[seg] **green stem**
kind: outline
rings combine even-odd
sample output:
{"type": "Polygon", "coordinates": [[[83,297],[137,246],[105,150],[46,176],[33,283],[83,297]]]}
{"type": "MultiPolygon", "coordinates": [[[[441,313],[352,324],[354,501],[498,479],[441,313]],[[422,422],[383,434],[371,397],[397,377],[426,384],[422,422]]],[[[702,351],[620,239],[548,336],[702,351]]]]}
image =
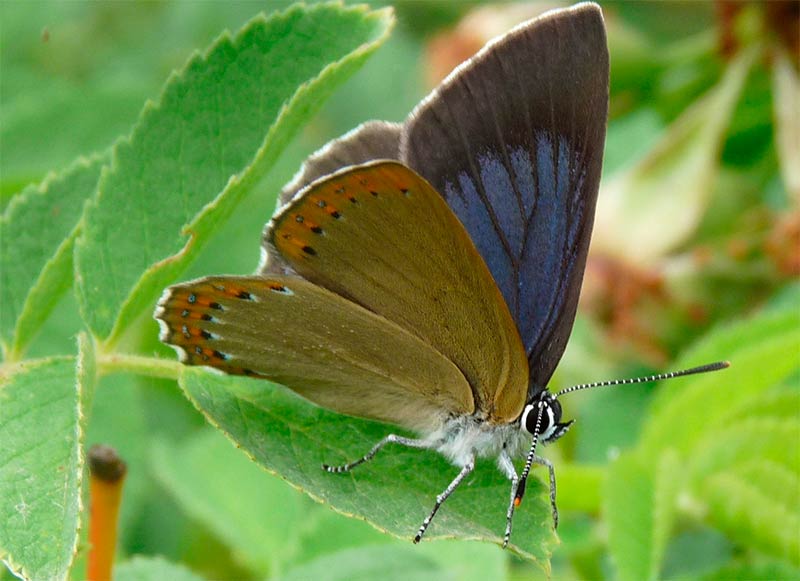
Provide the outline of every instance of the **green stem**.
{"type": "Polygon", "coordinates": [[[114,373],[132,373],[149,377],[177,380],[181,369],[180,361],[118,353],[111,353],[98,356],[98,369],[101,376],[114,373]]]}

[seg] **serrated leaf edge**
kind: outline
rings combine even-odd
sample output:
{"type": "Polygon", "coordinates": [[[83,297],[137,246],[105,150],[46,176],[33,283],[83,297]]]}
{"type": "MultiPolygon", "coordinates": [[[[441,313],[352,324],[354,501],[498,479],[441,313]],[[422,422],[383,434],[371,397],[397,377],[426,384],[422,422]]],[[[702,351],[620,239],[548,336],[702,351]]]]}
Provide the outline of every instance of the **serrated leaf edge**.
{"type": "MultiPolygon", "coordinates": [[[[762,523],[767,521],[769,529],[774,530],[780,528],[773,525],[788,515],[781,507],[775,506],[770,507],[769,499],[754,486],[730,472],[723,472],[713,475],[706,484],[707,495],[711,497],[711,512],[719,514],[723,511],[725,516],[746,514],[749,530],[759,530],[753,514],[742,509],[758,504],[762,511],[765,506],[770,508],[771,517],[762,513],[757,517],[762,523]],[[742,499],[738,502],[732,504],[731,499],[742,499]],[[712,495],[712,491],[720,492],[712,495]],[[725,502],[723,506],[722,498],[725,502]],[[732,495],[731,490],[735,491],[732,495]]],[[[795,527],[788,526],[790,536],[775,535],[774,539],[765,539],[768,543],[772,540],[780,543],[780,551],[777,556],[789,558],[793,565],[800,566],[800,535],[791,535],[791,529],[800,530],[800,515],[791,515],[795,527]]],[[[722,522],[721,524],[725,529],[728,522],[722,522]]],[[[735,519],[740,523],[740,518],[735,519]]],[[[752,536],[747,539],[752,541],[752,536]]],[[[761,549],[766,549],[762,544],[761,549]]]]}
{"type": "MultiPolygon", "coordinates": [[[[75,436],[76,440],[76,461],[77,467],[76,486],[78,490],[77,499],[77,520],[74,540],[71,549],[71,558],[64,571],[61,579],[66,579],[73,564],[79,548],[81,526],[84,509],[81,491],[83,483],[83,475],[85,463],[84,445],[85,437],[85,422],[88,416],[84,413],[83,398],[78,379],[86,364],[80,357],[70,356],[55,356],[33,360],[29,360],[9,365],[3,364],[0,368],[0,390],[15,375],[55,362],[76,361],[76,377],[75,388],[77,392],[76,403],[77,407],[76,412],[75,436]]],[[[12,553],[0,545],[0,559],[12,574],[22,579],[30,579],[35,578],[25,570],[25,566],[14,561],[12,553]]]]}
{"type": "MultiPolygon", "coordinates": [[[[58,267],[68,254],[71,255],[72,247],[80,232],[83,217],[81,216],[73,228],[58,247],[53,255],[46,261],[23,302],[15,323],[10,344],[3,341],[4,361],[19,361],[24,354],[26,343],[20,341],[20,331],[29,316],[30,311],[36,303],[37,289],[41,289],[50,274],[58,267]]],[[[14,219],[14,213],[34,195],[46,196],[54,182],[64,179],[68,174],[81,169],[87,169],[92,165],[103,160],[108,154],[107,152],[98,152],[85,156],[80,156],[62,170],[49,172],[41,182],[27,187],[19,194],[14,196],[0,218],[0,228],[14,219]]],[[[60,297],[71,285],[71,281],[65,280],[61,285],[48,287],[47,292],[57,294],[53,297],[50,309],[54,307],[60,297]]],[[[29,341],[34,338],[37,330],[33,329],[29,334],[29,341]]],[[[42,320],[46,320],[47,314],[42,320]]],[[[90,196],[87,201],[94,197],[90,196]]]]}
{"type": "MultiPolygon", "coordinates": [[[[120,147],[131,145],[136,132],[144,118],[160,108],[165,91],[175,80],[184,76],[187,70],[198,62],[206,62],[213,51],[227,42],[235,45],[250,28],[258,23],[264,24],[272,18],[286,18],[303,9],[318,10],[338,7],[346,11],[367,14],[374,22],[384,21],[386,25],[381,33],[374,40],[364,43],[343,57],[324,66],[314,79],[301,84],[289,100],[283,105],[251,162],[237,173],[231,175],[226,185],[217,197],[204,206],[190,223],[184,226],[184,231],[189,237],[183,248],[173,255],[160,260],[149,267],[129,290],[127,297],[121,304],[110,332],[99,347],[104,352],[116,344],[125,330],[126,324],[135,319],[152,302],[146,297],[142,297],[142,289],[147,288],[153,279],[173,280],[189,263],[190,258],[201,249],[206,240],[198,243],[192,231],[213,220],[221,220],[230,214],[243,193],[263,176],[270,167],[265,160],[265,156],[271,145],[281,120],[310,88],[331,71],[341,67],[376,50],[388,37],[394,24],[393,11],[390,7],[372,11],[368,5],[345,6],[342,2],[330,2],[307,7],[303,4],[297,4],[277,13],[268,16],[262,12],[251,19],[234,34],[225,29],[204,51],[195,50],[181,68],[172,71],[156,99],[147,101],[131,132],[116,143],[112,149],[112,158],[100,178],[92,206],[96,208],[103,193],[107,173],[117,168],[117,152],[120,147]]],[[[84,320],[88,320],[83,292],[78,287],[79,308],[84,320]]],[[[80,261],[78,248],[83,244],[83,238],[79,237],[76,243],[76,262],[80,261]]],[[[87,205],[84,215],[90,211],[87,205]]]]}
{"type": "MultiPolygon", "coordinates": [[[[272,475],[278,477],[294,489],[306,495],[316,502],[326,506],[338,514],[364,522],[380,532],[401,540],[410,540],[410,536],[402,536],[379,525],[366,517],[344,510],[329,502],[300,485],[294,483],[287,479],[279,472],[263,465],[250,451],[242,447],[231,434],[220,425],[199,403],[192,395],[186,384],[186,373],[182,370],[178,382],[186,397],[192,404],[204,417],[208,423],[218,430],[238,449],[263,470],[272,475]]],[[[435,534],[428,537],[428,540],[459,540],[487,542],[502,546],[502,539],[479,535],[461,536],[453,534],[435,534]]],[[[508,546],[508,550],[522,558],[533,562],[549,576],[551,569],[550,560],[541,561],[534,555],[522,549],[511,541],[508,546]]],[[[556,535],[553,540],[545,549],[552,555],[554,548],[560,544],[560,540],[556,535]]],[[[187,373],[193,373],[190,369],[187,373]]]]}

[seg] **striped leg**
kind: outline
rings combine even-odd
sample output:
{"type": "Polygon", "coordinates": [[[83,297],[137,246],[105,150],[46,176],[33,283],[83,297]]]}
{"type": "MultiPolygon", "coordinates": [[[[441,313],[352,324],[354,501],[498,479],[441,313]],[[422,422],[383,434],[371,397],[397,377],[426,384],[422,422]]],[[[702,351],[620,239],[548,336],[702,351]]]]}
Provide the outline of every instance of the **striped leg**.
{"type": "Polygon", "coordinates": [[[419,439],[413,439],[400,436],[394,434],[390,434],[377,443],[366,455],[361,458],[350,463],[338,466],[334,466],[323,464],[322,469],[330,473],[342,473],[347,472],[360,465],[373,459],[376,454],[387,444],[394,443],[414,448],[418,448],[429,449],[433,447],[428,441],[419,439]]]}
{"type": "Polygon", "coordinates": [[[516,506],[515,500],[519,478],[513,463],[504,447],[498,459],[498,468],[512,481],[510,500],[507,512],[507,520],[503,543],[503,548],[506,548],[509,542],[511,534],[513,517],[516,506]]]}
{"type": "Polygon", "coordinates": [[[554,528],[557,528],[559,519],[558,515],[558,511],[556,503],[556,481],[554,467],[552,463],[545,458],[538,456],[534,456],[534,463],[545,466],[549,469],[550,491],[550,498],[554,523],[554,528]]]}
{"type": "Polygon", "coordinates": [[[473,470],[475,465],[474,461],[474,457],[471,457],[461,470],[454,480],[450,484],[437,498],[433,509],[430,514],[426,517],[413,541],[415,544],[419,543],[430,523],[441,506],[460,484],[466,476],[470,474],[473,470]]]}

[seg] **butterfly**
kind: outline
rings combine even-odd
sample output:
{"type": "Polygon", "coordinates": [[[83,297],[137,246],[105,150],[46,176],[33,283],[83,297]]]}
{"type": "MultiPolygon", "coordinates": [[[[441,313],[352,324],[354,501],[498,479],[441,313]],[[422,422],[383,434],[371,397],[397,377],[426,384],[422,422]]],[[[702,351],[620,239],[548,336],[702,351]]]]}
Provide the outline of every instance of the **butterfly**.
{"type": "MultiPolygon", "coordinates": [[[[536,453],[538,442],[549,443],[565,434],[572,422],[563,422],[559,395],[612,382],[582,385],[554,394],[546,389],[571,334],[587,256],[600,178],[607,116],[609,65],[603,17],[597,4],[582,4],[525,22],[489,44],[463,64],[415,108],[404,123],[369,122],[329,144],[309,158],[281,196],[282,204],[265,228],[259,272],[252,276],[211,276],[167,288],[154,314],[161,326],[161,341],[175,347],[184,363],[278,382],[314,403],[343,414],[386,422],[417,432],[418,438],[389,434],[360,459],[343,466],[323,466],[330,472],[346,472],[373,458],[387,443],[440,451],[460,472],[440,495],[413,539],[418,543],[442,504],[474,469],[478,457],[493,457],[512,484],[503,545],[509,542],[514,511],[522,499],[532,463],[548,467],[554,524],[557,520],[554,466],[536,453]],[[519,474],[513,461],[528,448],[524,470],[519,474]]],[[[699,368],[665,376],[706,371],[699,368]]]]}

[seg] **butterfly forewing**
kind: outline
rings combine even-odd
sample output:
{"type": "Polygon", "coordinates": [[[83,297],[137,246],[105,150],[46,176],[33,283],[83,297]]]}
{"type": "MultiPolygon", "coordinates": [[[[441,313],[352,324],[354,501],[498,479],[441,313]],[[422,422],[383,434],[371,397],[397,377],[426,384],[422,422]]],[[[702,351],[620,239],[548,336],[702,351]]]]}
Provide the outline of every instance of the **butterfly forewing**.
{"type": "Polygon", "coordinates": [[[296,277],[273,276],[269,277],[211,277],[171,287],[160,301],[156,316],[161,323],[163,341],[177,347],[184,363],[214,367],[227,373],[265,378],[284,385],[317,404],[340,413],[385,421],[414,429],[432,430],[448,417],[473,413],[474,405],[471,389],[458,368],[428,344],[391,322],[325,289],[296,277]]]}
{"type": "Polygon", "coordinates": [[[444,197],[461,220],[494,276],[521,334],[530,363],[531,393],[543,389],[560,359],[572,328],[590,239],[601,168],[608,100],[608,59],[602,15],[597,5],[583,5],[526,23],[490,45],[458,69],[410,115],[401,138],[401,159],[428,180],[444,197]]]}
{"type": "Polygon", "coordinates": [[[510,422],[521,414],[527,391],[527,363],[518,332],[493,279],[460,222],[435,190],[415,173],[397,162],[377,162],[345,170],[309,186],[281,211],[268,230],[267,243],[303,277],[357,303],[405,328],[451,360],[463,373],[472,388],[477,412],[493,422],[510,422]]]}

